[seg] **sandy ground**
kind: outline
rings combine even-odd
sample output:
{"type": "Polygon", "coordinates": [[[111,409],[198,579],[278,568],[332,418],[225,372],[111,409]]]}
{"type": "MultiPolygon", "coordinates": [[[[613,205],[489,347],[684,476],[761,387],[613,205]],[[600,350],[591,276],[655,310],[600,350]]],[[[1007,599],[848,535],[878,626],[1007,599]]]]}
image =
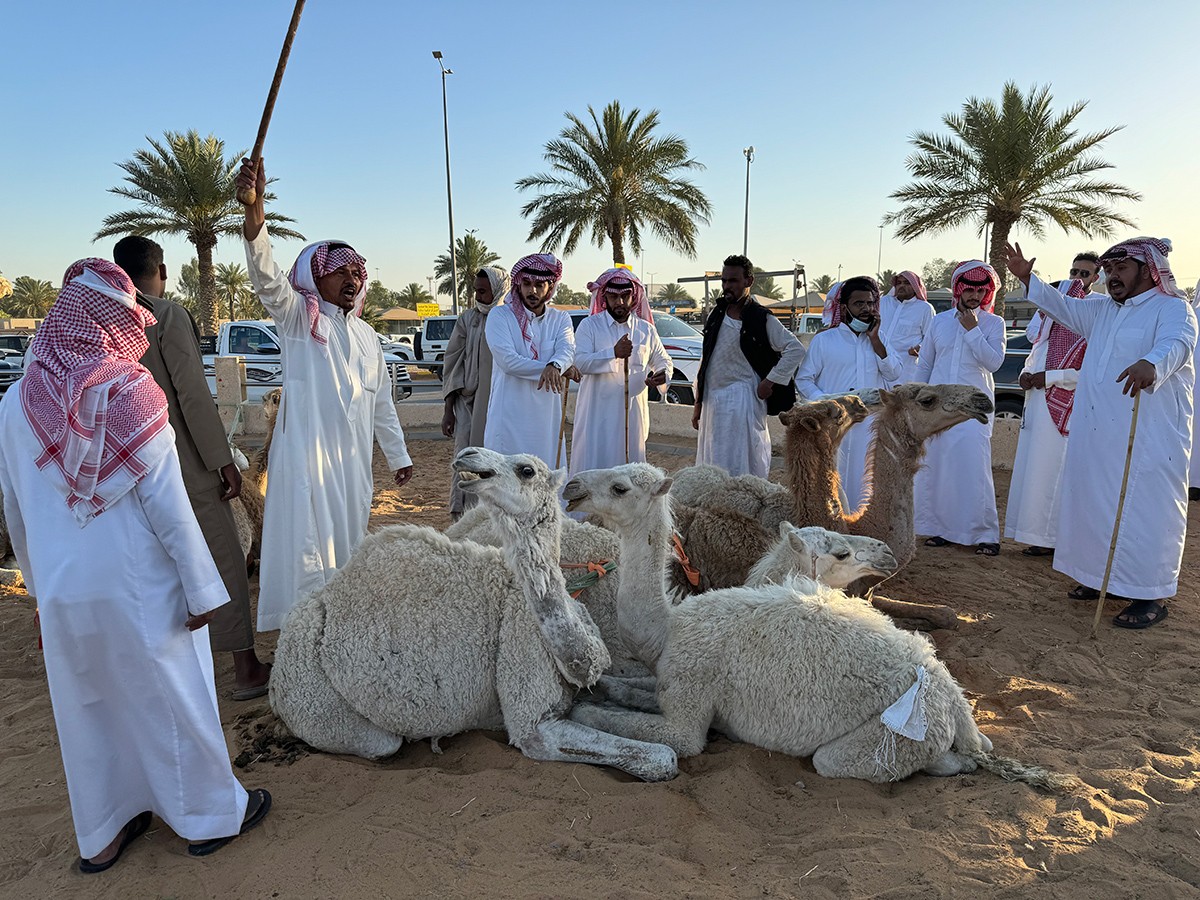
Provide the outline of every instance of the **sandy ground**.
{"type": "MultiPolygon", "coordinates": [[[[647,786],[609,769],[527,760],[497,733],[470,733],[443,740],[441,756],[420,742],[381,763],[296,750],[287,764],[264,759],[245,740],[246,727],[267,716],[267,701],[220,704],[243,783],[271,789],[277,806],[261,828],[210,858],[196,861],[159,821],[108,874],[85,877],[72,870],[76,850],[30,600],[18,591],[0,597],[0,896],[15,897],[632,897],[1193,897],[1200,896],[1200,674],[1196,588],[1200,553],[1188,546],[1181,590],[1166,624],[1144,632],[1104,630],[1099,641],[1086,640],[1092,606],[1065,600],[1067,580],[1007,542],[999,559],[983,559],[959,548],[920,549],[914,563],[887,587],[890,596],[948,603],[961,613],[958,630],[933,633],[941,654],[977,706],[977,718],[999,751],[1081,776],[1087,788],[1072,796],[1052,796],[981,773],[947,780],[920,776],[889,787],[820,778],[807,762],[717,738],[670,783],[647,786]]],[[[377,465],[376,525],[398,521],[444,526],[449,443],[414,440],[418,480],[398,492],[377,465]]],[[[219,659],[218,692],[227,696],[233,683],[229,664],[219,659]]],[[[652,461],[673,470],[689,458],[660,452],[652,461]]],[[[1002,504],[1008,473],[996,472],[1002,504]]],[[[1193,504],[1190,526],[1200,527],[1200,505],[1193,504]]]]}

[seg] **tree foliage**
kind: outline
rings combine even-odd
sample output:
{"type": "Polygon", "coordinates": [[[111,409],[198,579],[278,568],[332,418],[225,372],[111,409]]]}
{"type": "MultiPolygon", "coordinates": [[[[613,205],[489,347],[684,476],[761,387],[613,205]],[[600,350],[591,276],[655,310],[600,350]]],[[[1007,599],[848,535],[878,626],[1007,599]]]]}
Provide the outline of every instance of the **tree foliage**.
{"type": "MultiPolygon", "coordinates": [[[[950,134],[919,132],[910,139],[916,150],[905,162],[914,180],[890,196],[904,204],[899,211],[886,215],[884,222],[898,225],[897,234],[905,242],[970,223],[980,236],[990,226],[989,260],[1004,282],[1007,269],[1004,247],[1014,229],[1023,228],[1036,238],[1042,238],[1049,224],[1090,237],[1111,237],[1115,226],[1133,223],[1111,207],[1112,202],[1141,200],[1141,195],[1119,184],[1098,178],[1098,172],[1113,167],[1094,151],[1122,125],[1080,135],[1074,124],[1088,104],[1079,101],[1062,112],[1054,112],[1049,86],[1033,86],[1025,94],[1012,82],[1005,83],[1000,102],[972,97],[963,104],[961,113],[944,115],[943,122],[950,134]]],[[[1003,315],[1003,297],[997,297],[996,313],[1003,315]]]]}
{"type": "Polygon", "coordinates": [[[239,264],[218,264],[215,271],[216,289],[216,297],[219,312],[232,320],[266,318],[266,313],[254,291],[245,267],[239,264]]]}
{"type": "Polygon", "coordinates": [[[922,267],[921,276],[927,290],[931,290],[950,287],[952,275],[958,263],[940,258],[935,258],[922,267]]]}
{"type": "MultiPolygon", "coordinates": [[[[458,275],[459,301],[460,305],[465,305],[474,295],[474,279],[477,272],[483,267],[499,261],[501,257],[490,250],[483,241],[475,237],[474,231],[468,231],[466,235],[456,241],[456,259],[458,275]]],[[[444,253],[436,257],[434,275],[439,279],[437,289],[439,293],[449,296],[453,294],[453,283],[451,277],[451,258],[449,253],[444,253]]]]}
{"type": "Polygon", "coordinates": [[[13,281],[11,294],[4,304],[5,308],[12,316],[30,318],[44,318],[57,297],[58,290],[51,282],[37,279],[27,276],[19,276],[13,281]]]}
{"type": "Polygon", "coordinates": [[[415,311],[418,303],[432,303],[434,299],[427,289],[418,283],[410,283],[395,295],[395,306],[402,306],[415,311]]]}
{"type": "Polygon", "coordinates": [[[809,284],[809,290],[823,294],[827,293],[831,289],[835,282],[833,276],[827,274],[815,277],[809,284]]]}
{"type": "Polygon", "coordinates": [[[662,240],[673,252],[695,259],[698,225],[710,222],[711,205],[702,191],[682,174],[703,169],[701,163],[690,157],[687,143],[676,134],[657,135],[659,112],[655,109],[643,116],[638,108],[625,113],[616,99],[607,105],[599,116],[589,104],[590,124],[572,113],[565,113],[568,123],[557,138],[546,143],[544,157],[551,170],[518,180],[518,190],[535,190],[540,194],[521,209],[522,216],[531,219],[529,241],[541,240],[545,248],[571,254],[585,237],[598,247],[610,246],[614,264],[626,263],[626,244],[633,255],[641,254],[643,233],[647,231],[662,240]]]}
{"type": "Polygon", "coordinates": [[[693,298],[683,286],[677,283],[670,283],[660,287],[655,296],[655,301],[663,305],[692,306],[694,302],[693,298]]]}
{"type": "MultiPolygon", "coordinates": [[[[160,234],[183,235],[197,248],[197,304],[199,324],[204,334],[216,333],[216,276],[211,255],[220,236],[240,234],[244,210],[236,200],[235,179],[244,151],[225,158],[224,143],[211,134],[203,138],[193,129],[185,133],[165,132],[161,142],[147,137],[150,149],[137,149],[131,158],[118,165],[125,171],[124,184],[109,188],[110,192],[136,202],[136,208],[106,216],[95,238],[133,234],[149,236],[160,234]]],[[[283,225],[294,220],[271,211],[265,215],[275,237],[303,238],[301,234],[283,225]]],[[[264,198],[270,203],[276,196],[269,191],[264,198]]]]}
{"type": "Polygon", "coordinates": [[[755,278],[752,290],[752,294],[775,301],[784,299],[784,291],[775,281],[772,276],[765,275],[762,268],[755,266],[753,270],[755,278]]]}
{"type": "Polygon", "coordinates": [[[556,289],[554,303],[557,306],[577,306],[590,307],[591,301],[591,294],[585,291],[578,291],[574,290],[564,283],[560,283],[556,289]]]}

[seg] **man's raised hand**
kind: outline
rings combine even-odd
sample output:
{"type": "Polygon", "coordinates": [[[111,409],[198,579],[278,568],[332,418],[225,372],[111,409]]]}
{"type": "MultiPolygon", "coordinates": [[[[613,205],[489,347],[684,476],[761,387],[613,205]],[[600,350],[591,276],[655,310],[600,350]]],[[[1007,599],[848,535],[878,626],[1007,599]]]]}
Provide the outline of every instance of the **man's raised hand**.
{"type": "Polygon", "coordinates": [[[1028,287],[1030,276],[1033,270],[1033,266],[1036,261],[1036,257],[1027,260],[1023,255],[1019,243],[1014,244],[1006,242],[1007,266],[1009,271],[1028,287]]]}
{"type": "Polygon", "coordinates": [[[245,218],[243,226],[243,235],[247,241],[255,241],[265,221],[264,201],[266,182],[264,159],[260,159],[256,162],[244,157],[236,181],[236,187],[239,193],[253,189],[257,198],[251,204],[244,204],[245,218]]]}
{"type": "Polygon", "coordinates": [[[632,342],[629,335],[623,335],[614,345],[614,358],[621,359],[628,359],[631,355],[633,347],[632,342]]]}

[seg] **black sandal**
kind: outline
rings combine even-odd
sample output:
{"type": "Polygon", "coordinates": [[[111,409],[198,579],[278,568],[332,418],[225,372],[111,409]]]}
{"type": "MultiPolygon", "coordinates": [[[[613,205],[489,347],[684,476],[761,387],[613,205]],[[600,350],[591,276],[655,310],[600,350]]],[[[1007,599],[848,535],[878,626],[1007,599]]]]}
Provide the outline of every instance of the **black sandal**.
{"type": "Polygon", "coordinates": [[[950,542],[939,536],[935,536],[927,539],[924,543],[928,547],[940,547],[947,546],[950,542]]]}
{"type": "Polygon", "coordinates": [[[264,789],[255,789],[249,793],[249,798],[242,826],[237,834],[205,841],[188,843],[188,855],[199,857],[210,855],[230,843],[237,837],[256,827],[265,817],[271,808],[272,800],[270,793],[264,789]]]}
{"type": "Polygon", "coordinates": [[[124,836],[114,856],[106,862],[97,864],[81,857],[78,861],[78,868],[81,873],[88,874],[95,874],[105,871],[113,866],[121,857],[126,848],[135,840],[146,832],[152,820],[152,813],[148,811],[140,814],[128,822],[124,830],[124,836]]]}
{"type": "Polygon", "coordinates": [[[997,543],[981,543],[976,546],[975,554],[993,557],[1000,555],[1000,545],[997,543]]]}
{"type": "Polygon", "coordinates": [[[1038,546],[1030,546],[1025,548],[1021,551],[1022,555],[1029,557],[1052,557],[1055,552],[1054,548],[1050,548],[1038,546]]]}
{"type": "Polygon", "coordinates": [[[1168,608],[1165,603],[1158,600],[1133,600],[1126,608],[1113,619],[1113,624],[1117,627],[1132,629],[1145,629],[1157,624],[1166,618],[1168,614],[1168,608]]]}
{"type": "Polygon", "coordinates": [[[1066,593],[1069,599],[1080,601],[1095,601],[1099,599],[1100,595],[1099,591],[1083,585],[1078,585],[1066,593]]]}

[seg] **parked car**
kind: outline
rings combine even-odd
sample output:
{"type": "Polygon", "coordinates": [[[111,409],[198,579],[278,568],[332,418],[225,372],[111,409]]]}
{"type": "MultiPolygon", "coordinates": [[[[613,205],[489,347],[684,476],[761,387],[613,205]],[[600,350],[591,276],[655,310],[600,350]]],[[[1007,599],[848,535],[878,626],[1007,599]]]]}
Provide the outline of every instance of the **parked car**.
{"type": "Polygon", "coordinates": [[[1019,386],[1019,377],[1026,364],[1031,348],[1031,344],[1023,329],[1008,329],[1005,358],[999,369],[994,373],[996,418],[1020,420],[1023,416],[1025,393],[1019,386]]]}
{"type": "MultiPolygon", "coordinates": [[[[701,333],[678,318],[667,313],[653,312],[654,324],[666,351],[671,358],[674,370],[671,381],[667,384],[666,399],[668,403],[694,404],[694,384],[699,368],[703,337],[701,333]]],[[[589,314],[586,310],[574,310],[569,312],[574,329],[578,329],[579,325],[589,314]]]]}
{"type": "Polygon", "coordinates": [[[799,315],[794,334],[806,348],[810,345],[814,335],[823,329],[823,317],[821,313],[806,313],[799,315]]]}
{"type": "MultiPolygon", "coordinates": [[[[211,350],[203,355],[206,373],[213,396],[216,396],[215,361],[216,356],[241,356],[245,362],[247,386],[247,399],[258,402],[271,389],[282,386],[282,370],[281,353],[275,324],[269,321],[257,320],[241,320],[222,324],[211,350]]],[[[411,378],[403,360],[398,356],[385,352],[384,357],[393,384],[393,399],[398,400],[407,399],[412,393],[411,378]]]]}

